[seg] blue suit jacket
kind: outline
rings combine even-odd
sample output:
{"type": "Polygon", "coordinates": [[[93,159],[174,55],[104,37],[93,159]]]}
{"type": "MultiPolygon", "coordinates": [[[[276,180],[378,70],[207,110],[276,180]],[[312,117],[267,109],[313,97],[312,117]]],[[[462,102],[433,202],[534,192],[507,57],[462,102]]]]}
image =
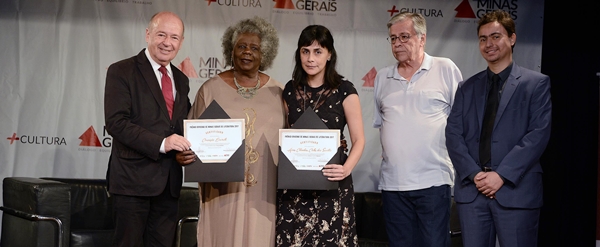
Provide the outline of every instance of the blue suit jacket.
{"type": "MultiPolygon", "coordinates": [[[[504,185],[496,192],[495,197],[499,204],[506,207],[523,208],[538,208],[542,206],[542,170],[539,160],[548,142],[550,134],[551,116],[550,80],[548,76],[513,64],[512,70],[504,85],[492,133],[491,160],[492,169],[505,179],[504,185]]],[[[468,203],[473,201],[479,192],[468,176],[481,170],[479,162],[479,142],[487,95],[487,76],[485,70],[470,78],[460,85],[456,93],[455,101],[448,119],[446,130],[446,141],[449,154],[457,173],[454,191],[455,202],[468,203]]]]}

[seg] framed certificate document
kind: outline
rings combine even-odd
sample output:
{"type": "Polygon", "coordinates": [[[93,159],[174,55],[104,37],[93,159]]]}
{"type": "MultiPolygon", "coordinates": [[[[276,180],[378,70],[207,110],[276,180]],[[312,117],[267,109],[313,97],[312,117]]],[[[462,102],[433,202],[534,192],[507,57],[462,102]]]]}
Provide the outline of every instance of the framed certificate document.
{"type": "Polygon", "coordinates": [[[282,153],[287,157],[294,167],[298,170],[315,170],[320,171],[332,158],[337,152],[340,145],[340,129],[279,129],[279,141],[282,153]]]}
{"type": "Polygon", "coordinates": [[[184,167],[184,182],[243,182],[245,177],[245,123],[244,119],[231,119],[214,99],[197,120],[184,120],[184,135],[192,144],[191,149],[195,152],[198,157],[193,163],[184,167]]]}
{"type": "Polygon", "coordinates": [[[310,107],[300,117],[290,129],[280,129],[280,136],[278,174],[278,189],[313,190],[330,190],[339,188],[339,182],[330,181],[322,174],[322,168],[327,164],[344,164],[345,158],[343,150],[340,146],[340,136],[341,134],[339,129],[329,129],[310,107]]]}
{"type": "Polygon", "coordinates": [[[244,140],[245,128],[245,119],[196,119],[194,120],[184,120],[184,136],[190,141],[192,150],[203,163],[223,163],[227,161],[240,146],[244,140]]]}

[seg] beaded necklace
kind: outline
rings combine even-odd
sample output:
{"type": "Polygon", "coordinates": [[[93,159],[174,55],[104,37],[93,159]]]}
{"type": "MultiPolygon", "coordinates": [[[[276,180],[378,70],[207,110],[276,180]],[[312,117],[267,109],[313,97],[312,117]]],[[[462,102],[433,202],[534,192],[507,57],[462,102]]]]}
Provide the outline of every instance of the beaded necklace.
{"type": "Polygon", "coordinates": [[[234,77],[233,75],[234,84],[236,85],[238,94],[240,94],[243,98],[247,99],[251,99],[252,98],[256,95],[257,91],[260,87],[261,84],[259,74],[257,74],[257,84],[253,87],[244,87],[240,85],[237,81],[235,74],[235,70],[234,72],[234,77]]]}

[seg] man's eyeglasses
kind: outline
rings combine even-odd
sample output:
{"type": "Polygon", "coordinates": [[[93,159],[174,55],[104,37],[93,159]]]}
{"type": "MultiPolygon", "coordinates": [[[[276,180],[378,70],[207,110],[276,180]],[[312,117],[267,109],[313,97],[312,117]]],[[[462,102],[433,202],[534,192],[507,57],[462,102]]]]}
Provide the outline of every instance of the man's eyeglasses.
{"type": "Polygon", "coordinates": [[[401,41],[399,42],[404,43],[408,42],[411,37],[411,35],[409,34],[400,34],[399,36],[393,35],[388,37],[387,39],[389,43],[394,44],[397,42],[395,41],[401,41]]]}

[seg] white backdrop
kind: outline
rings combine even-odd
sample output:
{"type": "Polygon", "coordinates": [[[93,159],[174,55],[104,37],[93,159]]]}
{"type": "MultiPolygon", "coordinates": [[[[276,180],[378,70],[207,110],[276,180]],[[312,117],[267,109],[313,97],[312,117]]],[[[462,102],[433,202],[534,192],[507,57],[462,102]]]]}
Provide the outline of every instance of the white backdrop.
{"type": "Polygon", "coordinates": [[[338,53],[338,71],[356,85],[361,102],[367,141],[365,151],[353,174],[356,192],[377,191],[381,153],[378,130],[372,128],[373,82],[376,71],[395,62],[388,44],[386,23],[392,15],[400,11],[420,12],[426,17],[428,26],[426,52],[431,55],[449,57],[457,64],[466,78],[487,67],[479,53],[476,29],[477,18],[488,10],[503,9],[511,13],[517,24],[517,39],[514,56],[516,63],[540,72],[543,13],[543,0],[337,0],[68,0],[2,0],[0,7],[0,128],[3,139],[0,143],[0,179],[11,176],[89,178],[104,178],[110,153],[111,137],[104,131],[103,98],[106,69],[111,63],[137,54],[146,44],[144,39],[145,29],[150,18],[157,11],[168,10],[179,14],[185,24],[185,37],[181,50],[172,63],[181,67],[190,78],[190,97],[193,101],[197,90],[207,79],[224,70],[220,38],[227,27],[239,20],[257,15],[271,21],[278,31],[280,42],[279,53],[272,68],[265,72],[284,84],[290,79],[293,67],[293,56],[300,31],[309,24],[323,24],[332,31],[338,53]]]}

